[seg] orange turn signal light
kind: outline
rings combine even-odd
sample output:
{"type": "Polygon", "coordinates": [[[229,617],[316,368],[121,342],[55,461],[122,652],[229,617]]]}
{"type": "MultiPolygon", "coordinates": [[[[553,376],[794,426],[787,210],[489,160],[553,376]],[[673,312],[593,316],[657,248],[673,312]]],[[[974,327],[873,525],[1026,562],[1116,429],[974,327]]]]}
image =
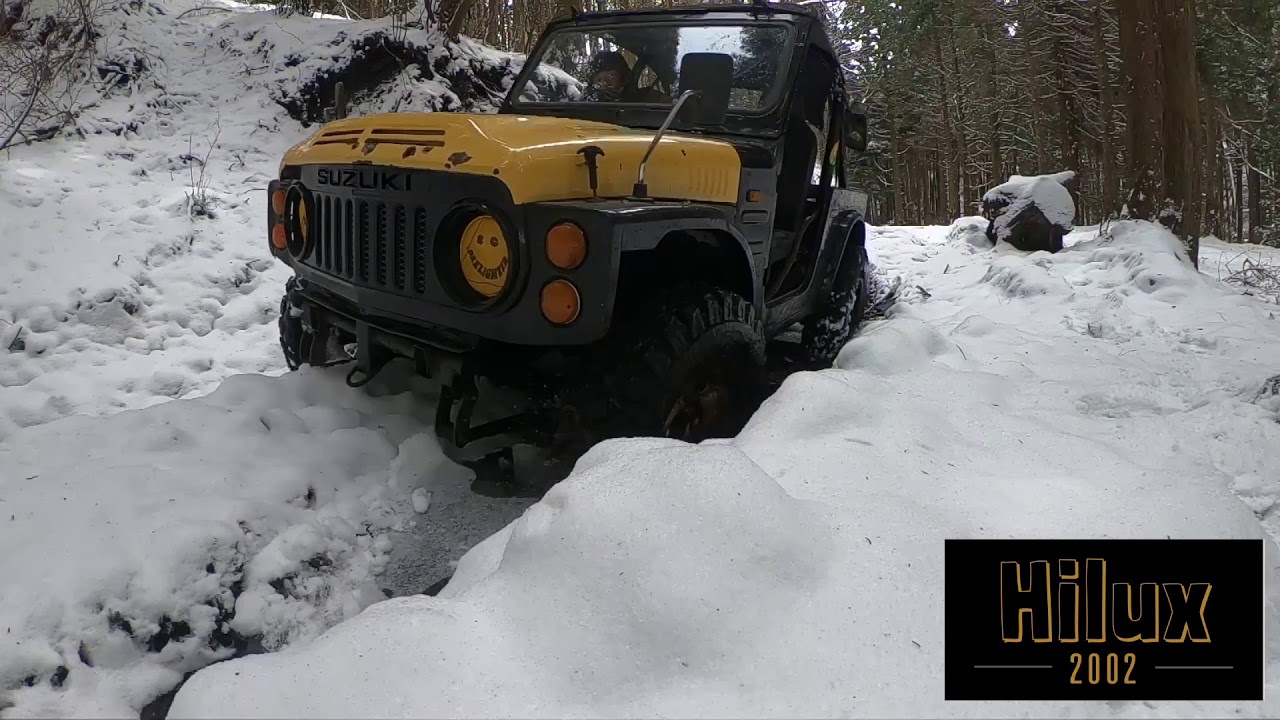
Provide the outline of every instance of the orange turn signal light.
{"type": "Polygon", "coordinates": [[[271,238],[271,243],[276,249],[283,250],[287,249],[287,239],[285,227],[283,223],[277,223],[272,227],[271,238]]]}
{"type": "Polygon", "coordinates": [[[563,222],[551,227],[546,236],[546,251],[548,259],[555,267],[566,270],[572,270],[580,266],[585,259],[587,248],[585,234],[581,227],[571,222],[563,222]]]}
{"type": "Polygon", "coordinates": [[[271,208],[274,214],[281,217],[284,214],[286,205],[286,194],[284,190],[280,190],[278,189],[272,193],[271,200],[271,208]]]}
{"type": "Polygon", "coordinates": [[[575,286],[566,280],[558,279],[550,282],[542,289],[541,298],[541,309],[545,318],[552,323],[558,325],[566,325],[572,322],[578,317],[580,310],[580,296],[575,286]]]}

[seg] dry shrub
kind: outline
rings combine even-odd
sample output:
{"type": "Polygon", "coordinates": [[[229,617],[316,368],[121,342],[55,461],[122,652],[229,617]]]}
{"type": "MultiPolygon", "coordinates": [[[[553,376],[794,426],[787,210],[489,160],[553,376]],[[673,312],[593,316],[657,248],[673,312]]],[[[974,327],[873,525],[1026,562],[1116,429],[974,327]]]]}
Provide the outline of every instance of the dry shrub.
{"type": "Polygon", "coordinates": [[[1244,294],[1260,298],[1271,302],[1280,303],[1280,266],[1269,257],[1258,253],[1256,257],[1244,257],[1239,268],[1229,272],[1224,276],[1220,275],[1220,279],[1227,283],[1241,288],[1244,294]]]}
{"type": "Polygon", "coordinates": [[[421,12],[423,2],[411,0],[277,0],[276,5],[289,12],[304,14],[321,13],[357,19],[372,19],[407,15],[417,7],[421,12]]]}
{"type": "Polygon", "coordinates": [[[88,85],[86,70],[92,59],[96,38],[93,20],[101,0],[44,0],[44,12],[34,18],[29,0],[23,5],[10,0],[0,0],[6,4],[0,10],[5,32],[0,36],[0,77],[6,80],[0,84],[0,149],[49,137],[73,121],[80,104],[80,95],[88,85]],[[19,15],[25,10],[28,17],[19,15]]]}

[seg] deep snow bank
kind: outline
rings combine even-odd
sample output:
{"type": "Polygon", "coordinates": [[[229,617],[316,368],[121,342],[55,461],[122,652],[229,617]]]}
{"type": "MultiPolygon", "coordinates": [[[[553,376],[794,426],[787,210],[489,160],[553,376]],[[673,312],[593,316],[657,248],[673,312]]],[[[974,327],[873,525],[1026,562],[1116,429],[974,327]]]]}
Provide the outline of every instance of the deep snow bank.
{"type": "MultiPolygon", "coordinates": [[[[393,34],[388,22],[280,17],[272,11],[215,0],[110,1],[96,15],[100,34],[91,90],[102,97],[79,114],[74,133],[32,146],[14,148],[0,163],[0,439],[20,428],[76,413],[103,414],[208,392],[229,375],[283,370],[274,324],[287,268],[271,261],[262,224],[265,186],[285,151],[309,132],[287,113],[303,118],[337,78],[356,73],[362,78],[353,112],[400,110],[490,110],[522,59],[467,41],[448,43],[432,28],[406,27],[393,34]],[[387,53],[402,50],[406,67],[389,64],[387,53]]],[[[24,11],[32,22],[50,2],[38,0],[24,11]]]]}
{"type": "MultiPolygon", "coordinates": [[[[919,292],[844,348],[833,371],[793,375],[735,441],[691,446],[659,440],[619,440],[596,446],[565,481],[515,523],[468,553],[443,595],[384,601],[306,645],[217,665],[197,673],[174,701],[172,717],[387,716],[724,716],[1275,716],[1280,710],[1280,636],[1268,635],[1265,703],[943,703],[941,569],[945,537],[1266,537],[1279,538],[1280,425],[1272,405],[1255,402],[1260,384],[1275,371],[1280,329],[1263,306],[1193,272],[1163,229],[1127,222],[1102,239],[1079,238],[1056,257],[975,248],[961,237],[880,228],[872,240],[877,261],[919,292]]],[[[1267,627],[1280,626],[1280,552],[1267,543],[1267,627]]]]}
{"type": "Polygon", "coordinates": [[[108,420],[81,416],[26,429],[0,446],[0,563],[4,576],[0,596],[0,710],[15,703],[20,714],[128,716],[179,681],[184,673],[244,649],[250,640],[268,650],[308,638],[384,598],[377,580],[389,557],[391,530],[402,530],[415,516],[410,498],[418,487],[435,493],[435,503],[448,505],[464,495],[470,474],[443,458],[431,427],[430,399],[404,393],[379,399],[347,388],[339,371],[304,370],[281,378],[236,375],[207,397],[117,414],[108,420]]]}

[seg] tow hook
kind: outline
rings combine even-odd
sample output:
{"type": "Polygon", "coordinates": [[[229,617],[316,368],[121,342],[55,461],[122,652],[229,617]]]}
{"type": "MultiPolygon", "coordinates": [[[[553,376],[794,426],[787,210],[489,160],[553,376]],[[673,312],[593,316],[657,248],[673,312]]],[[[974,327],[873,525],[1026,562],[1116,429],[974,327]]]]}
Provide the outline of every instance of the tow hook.
{"type": "MultiPolygon", "coordinates": [[[[362,321],[356,321],[356,350],[353,356],[355,365],[346,377],[346,384],[353,388],[360,388],[372,381],[391,360],[391,356],[373,343],[371,337],[371,331],[369,325],[362,321]],[[353,379],[358,375],[362,375],[362,379],[353,379]]],[[[343,348],[344,352],[352,354],[349,348],[343,348]]]]}
{"type": "Polygon", "coordinates": [[[435,428],[438,435],[460,449],[473,442],[502,435],[514,434],[523,438],[531,433],[527,432],[537,427],[538,414],[526,411],[476,426],[472,426],[472,418],[479,395],[474,376],[468,368],[454,376],[452,383],[442,386],[436,413],[435,428]],[[452,411],[457,404],[457,413],[452,411]]]}

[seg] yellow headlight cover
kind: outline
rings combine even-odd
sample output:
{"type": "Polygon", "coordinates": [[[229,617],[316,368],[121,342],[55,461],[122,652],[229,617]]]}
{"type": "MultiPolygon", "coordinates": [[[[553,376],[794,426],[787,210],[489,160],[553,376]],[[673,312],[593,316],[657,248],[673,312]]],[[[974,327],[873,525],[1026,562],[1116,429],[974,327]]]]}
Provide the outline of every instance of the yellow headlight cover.
{"type": "Polygon", "coordinates": [[[461,235],[459,257],[463,276],[469,286],[486,298],[492,298],[499,294],[506,285],[511,265],[509,245],[500,225],[491,215],[482,215],[470,221],[461,235]]]}

